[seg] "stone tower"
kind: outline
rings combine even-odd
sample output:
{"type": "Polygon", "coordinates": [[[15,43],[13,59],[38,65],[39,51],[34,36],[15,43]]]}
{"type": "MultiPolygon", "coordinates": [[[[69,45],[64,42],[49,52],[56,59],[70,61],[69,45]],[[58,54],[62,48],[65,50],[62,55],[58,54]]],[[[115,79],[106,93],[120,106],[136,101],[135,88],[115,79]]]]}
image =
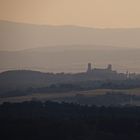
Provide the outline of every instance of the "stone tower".
{"type": "Polygon", "coordinates": [[[92,71],[91,64],[92,63],[88,63],[88,66],[87,73],[90,73],[92,71]]]}

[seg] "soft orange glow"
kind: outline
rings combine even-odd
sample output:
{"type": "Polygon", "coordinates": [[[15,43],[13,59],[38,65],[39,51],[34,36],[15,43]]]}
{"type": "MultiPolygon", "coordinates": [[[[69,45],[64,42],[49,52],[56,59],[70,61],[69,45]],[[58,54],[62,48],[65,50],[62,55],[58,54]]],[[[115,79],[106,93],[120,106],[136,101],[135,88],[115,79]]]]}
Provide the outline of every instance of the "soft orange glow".
{"type": "Polygon", "coordinates": [[[99,27],[105,27],[109,28],[114,27],[120,28],[121,27],[140,27],[140,0],[0,0],[0,19],[13,21],[24,22],[41,24],[62,25],[67,25],[67,24],[84,26],[99,27]]]}

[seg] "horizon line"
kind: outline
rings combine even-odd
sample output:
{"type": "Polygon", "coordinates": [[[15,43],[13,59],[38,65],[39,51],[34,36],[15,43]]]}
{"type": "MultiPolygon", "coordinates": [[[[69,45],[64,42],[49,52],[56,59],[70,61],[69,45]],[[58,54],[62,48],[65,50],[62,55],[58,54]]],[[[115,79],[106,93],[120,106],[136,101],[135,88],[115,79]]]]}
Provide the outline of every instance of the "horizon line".
{"type": "Polygon", "coordinates": [[[8,20],[4,19],[0,19],[0,22],[9,22],[19,24],[26,24],[30,25],[43,26],[58,27],[72,27],[83,28],[96,29],[107,30],[111,29],[110,30],[116,29],[120,30],[118,29],[140,29],[140,27],[128,27],[130,26],[126,27],[114,27],[116,26],[112,27],[100,27],[102,26],[96,27],[88,26],[84,25],[80,25],[68,24],[54,24],[50,25],[52,24],[42,23],[35,23],[23,21],[22,23],[22,21],[8,20]]]}

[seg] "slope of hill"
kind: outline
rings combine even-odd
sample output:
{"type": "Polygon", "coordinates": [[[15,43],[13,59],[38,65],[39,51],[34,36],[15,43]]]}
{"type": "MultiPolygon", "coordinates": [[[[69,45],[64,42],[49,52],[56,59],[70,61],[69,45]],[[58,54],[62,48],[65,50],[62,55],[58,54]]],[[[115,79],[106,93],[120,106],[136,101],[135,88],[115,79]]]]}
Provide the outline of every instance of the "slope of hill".
{"type": "Polygon", "coordinates": [[[15,70],[17,71],[7,71],[0,74],[0,88],[3,89],[9,90],[11,87],[12,91],[13,89],[17,89],[22,88],[22,89],[28,87],[33,87],[37,86],[38,87],[40,85],[45,85],[49,84],[45,82],[44,75],[43,73],[34,71],[20,70],[22,71],[15,70]]]}

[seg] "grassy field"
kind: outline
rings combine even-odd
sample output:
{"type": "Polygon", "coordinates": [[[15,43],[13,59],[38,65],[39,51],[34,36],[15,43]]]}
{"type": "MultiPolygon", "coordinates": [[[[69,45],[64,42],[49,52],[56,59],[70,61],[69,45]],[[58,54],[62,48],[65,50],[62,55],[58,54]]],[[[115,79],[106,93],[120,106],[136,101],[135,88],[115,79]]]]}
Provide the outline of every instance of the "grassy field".
{"type": "Polygon", "coordinates": [[[46,93],[41,94],[41,93],[29,95],[27,96],[11,97],[4,98],[0,98],[0,104],[2,104],[4,102],[21,102],[25,101],[38,100],[45,101],[49,100],[53,100],[57,98],[72,97],[73,97],[79,94],[83,94],[82,95],[90,97],[98,95],[102,95],[108,92],[114,92],[114,94],[120,92],[125,94],[134,95],[138,95],[139,97],[140,93],[140,88],[135,88],[137,89],[120,89],[122,90],[115,89],[111,90],[113,89],[99,89],[87,91],[76,91],[65,93],[50,93],[44,94],[46,93]]]}

